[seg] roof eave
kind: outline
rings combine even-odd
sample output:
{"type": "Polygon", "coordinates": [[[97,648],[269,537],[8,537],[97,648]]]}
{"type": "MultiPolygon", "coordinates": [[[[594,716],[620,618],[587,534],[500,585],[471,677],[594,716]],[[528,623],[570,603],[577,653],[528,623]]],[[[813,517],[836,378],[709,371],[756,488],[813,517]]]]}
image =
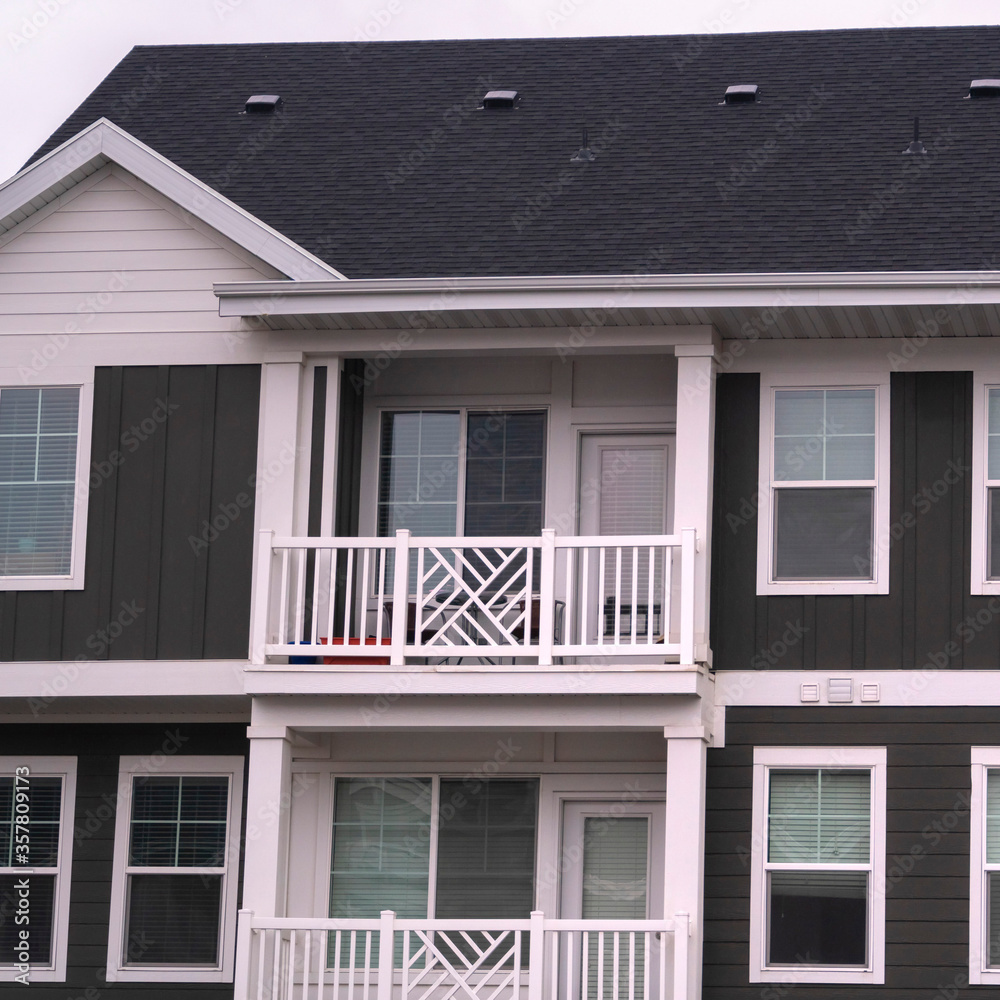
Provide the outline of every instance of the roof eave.
{"type": "Polygon", "coordinates": [[[1000,303],[1000,271],[921,271],[917,272],[818,272],[656,275],[464,277],[348,280],[344,281],[263,281],[214,284],[221,317],[320,315],[324,314],[578,308],[605,309],[700,306],[759,307],[906,305],[1000,303]]]}

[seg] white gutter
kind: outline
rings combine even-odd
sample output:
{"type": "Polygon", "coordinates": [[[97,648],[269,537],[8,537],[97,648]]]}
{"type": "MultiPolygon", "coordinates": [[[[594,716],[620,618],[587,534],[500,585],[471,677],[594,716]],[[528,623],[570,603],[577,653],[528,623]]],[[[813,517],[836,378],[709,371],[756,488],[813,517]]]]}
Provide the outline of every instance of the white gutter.
{"type": "Polygon", "coordinates": [[[719,307],[913,305],[1000,303],[1000,271],[950,271],[942,272],[819,272],[664,275],[479,277],[234,282],[214,284],[222,316],[336,314],[358,312],[441,312],[461,310],[518,309],[719,307]]]}

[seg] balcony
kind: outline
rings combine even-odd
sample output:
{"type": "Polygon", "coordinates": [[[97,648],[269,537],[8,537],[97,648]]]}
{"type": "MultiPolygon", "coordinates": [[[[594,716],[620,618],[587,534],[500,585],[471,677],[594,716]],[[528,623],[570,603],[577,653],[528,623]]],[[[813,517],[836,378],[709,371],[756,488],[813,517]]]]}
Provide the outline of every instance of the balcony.
{"type": "Polygon", "coordinates": [[[257,556],[254,661],[261,664],[296,663],[306,669],[370,666],[433,668],[446,664],[519,665],[656,663],[683,670],[695,667],[696,575],[697,544],[694,528],[671,535],[563,537],[547,528],[537,537],[417,538],[404,529],[387,538],[283,537],[261,531],[257,556]]]}
{"type": "Polygon", "coordinates": [[[596,920],[550,919],[536,911],[528,919],[484,920],[402,919],[385,910],[379,919],[258,918],[245,909],[239,917],[234,1000],[320,1000],[324,998],[360,1000],[677,1000],[688,997],[689,915],[680,912],[671,920],[596,920]]]}

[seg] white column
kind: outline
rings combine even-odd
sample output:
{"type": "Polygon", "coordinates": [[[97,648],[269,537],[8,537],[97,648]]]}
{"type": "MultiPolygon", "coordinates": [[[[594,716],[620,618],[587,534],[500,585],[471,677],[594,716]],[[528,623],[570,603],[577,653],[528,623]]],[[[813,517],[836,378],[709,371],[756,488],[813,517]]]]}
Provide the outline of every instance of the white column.
{"type": "Polygon", "coordinates": [[[714,366],[716,344],[676,345],[678,367],[674,515],[674,533],[683,528],[694,528],[697,534],[698,552],[695,571],[695,657],[704,662],[708,657],[709,579],[711,548],[712,486],[714,447],[715,373],[714,366]]]}
{"type": "Polygon", "coordinates": [[[270,355],[262,366],[261,409],[259,421],[258,462],[256,483],[257,529],[269,529],[280,535],[294,534],[297,527],[295,523],[297,466],[303,461],[308,463],[308,431],[300,428],[303,363],[303,356],[297,352],[286,355],[270,355]]]}
{"type": "Polygon", "coordinates": [[[253,911],[256,916],[285,916],[291,786],[291,746],[288,729],[280,726],[251,726],[247,728],[250,742],[244,872],[242,909],[253,911]]]}
{"type": "Polygon", "coordinates": [[[670,727],[664,731],[667,740],[666,789],[666,841],[664,915],[668,920],[678,913],[687,913],[690,917],[690,937],[688,941],[688,996],[683,1000],[698,1000],[701,995],[705,829],[705,797],[707,732],[694,726],[694,735],[672,736],[670,727]]]}

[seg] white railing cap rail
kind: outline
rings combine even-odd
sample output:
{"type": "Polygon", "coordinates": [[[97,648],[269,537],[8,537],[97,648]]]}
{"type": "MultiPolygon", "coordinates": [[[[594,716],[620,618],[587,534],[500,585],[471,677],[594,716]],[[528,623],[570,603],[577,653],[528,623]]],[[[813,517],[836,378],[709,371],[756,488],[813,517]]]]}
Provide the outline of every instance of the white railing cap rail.
{"type": "MultiPolygon", "coordinates": [[[[500,547],[505,548],[540,547],[542,535],[532,536],[411,536],[410,548],[479,548],[500,547]]],[[[660,546],[677,546],[682,544],[682,532],[669,535],[648,535],[594,536],[554,535],[556,547],[593,548],[660,546]]],[[[362,537],[327,536],[274,536],[271,541],[272,549],[301,548],[392,548],[396,545],[396,536],[362,537]]]]}
{"type": "MultiPolygon", "coordinates": [[[[528,931],[532,923],[531,918],[509,919],[449,919],[427,918],[396,918],[393,922],[395,929],[405,931],[528,931]]],[[[251,928],[258,930],[378,931],[381,926],[380,918],[322,918],[270,917],[251,915],[251,928]]],[[[598,920],[553,918],[542,917],[543,928],[550,931],[629,932],[649,932],[674,930],[677,922],[671,919],[598,920]]]]}

